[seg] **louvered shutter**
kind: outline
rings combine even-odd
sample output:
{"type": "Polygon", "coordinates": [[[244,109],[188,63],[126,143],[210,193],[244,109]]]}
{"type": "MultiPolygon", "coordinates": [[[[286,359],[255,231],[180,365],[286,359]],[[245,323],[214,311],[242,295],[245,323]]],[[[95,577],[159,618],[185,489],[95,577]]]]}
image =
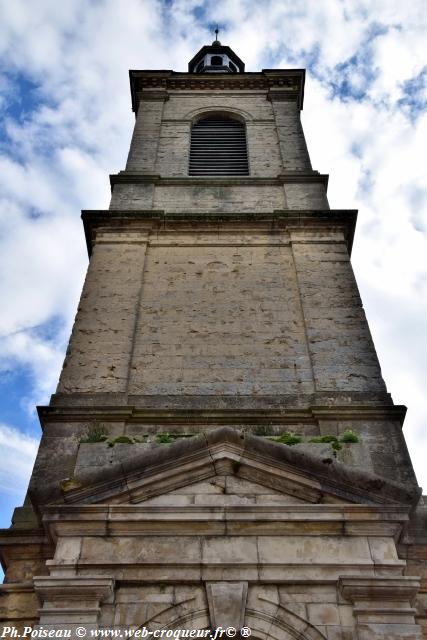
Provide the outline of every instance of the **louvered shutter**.
{"type": "Polygon", "coordinates": [[[202,175],[206,176],[213,175],[249,175],[248,165],[245,126],[237,120],[228,119],[217,116],[202,119],[193,125],[191,133],[190,164],[189,175],[202,175]]]}

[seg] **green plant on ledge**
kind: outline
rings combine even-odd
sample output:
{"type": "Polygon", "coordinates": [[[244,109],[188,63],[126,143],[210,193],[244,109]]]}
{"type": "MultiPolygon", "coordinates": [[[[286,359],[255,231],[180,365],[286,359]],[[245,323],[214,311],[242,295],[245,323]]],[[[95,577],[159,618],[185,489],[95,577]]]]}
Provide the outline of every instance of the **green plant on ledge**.
{"type": "Polygon", "coordinates": [[[339,451],[342,447],[337,437],[333,435],[324,435],[320,436],[314,437],[309,440],[309,443],[326,443],[331,444],[333,450],[335,451],[339,451]]]}
{"type": "Polygon", "coordinates": [[[344,432],[341,436],[340,441],[343,443],[358,443],[359,441],[359,437],[356,433],[349,429],[344,432]]]}
{"type": "Polygon", "coordinates": [[[299,444],[303,441],[302,437],[294,433],[290,432],[285,432],[287,433],[284,433],[279,436],[272,437],[271,439],[276,442],[287,445],[288,446],[292,446],[298,444],[299,444]]]}
{"type": "Polygon", "coordinates": [[[131,438],[127,436],[123,435],[121,435],[112,440],[109,441],[108,444],[109,447],[113,447],[116,444],[133,444],[134,442],[135,441],[131,438]]]}
{"type": "Polygon", "coordinates": [[[176,438],[177,437],[168,433],[164,433],[162,434],[158,434],[156,437],[156,442],[159,444],[168,444],[174,442],[176,438]]]}
{"type": "MultiPolygon", "coordinates": [[[[310,438],[307,442],[309,443],[330,444],[336,457],[338,451],[342,449],[342,444],[350,444],[359,442],[359,436],[351,430],[346,430],[339,439],[337,436],[328,434],[310,438]]],[[[304,438],[301,436],[292,432],[287,432],[277,436],[271,436],[267,438],[273,441],[290,446],[302,443],[304,443],[304,438]]]]}

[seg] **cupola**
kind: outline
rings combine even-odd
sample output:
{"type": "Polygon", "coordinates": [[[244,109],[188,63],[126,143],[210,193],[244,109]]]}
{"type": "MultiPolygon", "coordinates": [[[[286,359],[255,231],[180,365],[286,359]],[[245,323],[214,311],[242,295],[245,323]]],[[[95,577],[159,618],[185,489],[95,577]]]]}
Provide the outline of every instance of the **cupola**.
{"type": "Polygon", "coordinates": [[[189,63],[188,67],[189,73],[240,73],[244,72],[245,66],[244,62],[238,57],[230,47],[222,45],[218,38],[218,27],[215,31],[216,37],[212,45],[204,45],[189,63]]]}

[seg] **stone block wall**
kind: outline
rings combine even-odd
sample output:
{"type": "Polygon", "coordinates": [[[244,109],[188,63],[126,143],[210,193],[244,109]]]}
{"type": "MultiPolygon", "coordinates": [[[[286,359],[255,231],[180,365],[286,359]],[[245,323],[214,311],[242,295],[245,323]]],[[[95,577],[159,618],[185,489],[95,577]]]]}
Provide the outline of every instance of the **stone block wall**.
{"type": "Polygon", "coordinates": [[[270,212],[281,208],[300,209],[311,208],[328,209],[325,184],[312,170],[300,121],[299,106],[296,99],[284,99],[279,94],[265,90],[216,91],[176,90],[163,91],[142,91],[126,169],[122,174],[127,183],[114,184],[111,203],[111,209],[161,209],[167,212],[216,211],[232,212],[247,211],[270,212]],[[204,115],[213,113],[225,114],[245,122],[249,165],[249,177],[244,185],[226,179],[216,185],[198,177],[194,178],[188,176],[191,130],[192,123],[204,115]],[[310,175],[313,179],[311,183],[299,182],[298,174],[310,175]],[[285,185],[280,175],[293,175],[293,180],[285,185]],[[262,179],[271,181],[263,185],[262,179]],[[142,185],[141,176],[146,176],[142,185]]]}
{"type": "Polygon", "coordinates": [[[239,237],[228,235],[222,239],[203,237],[195,240],[182,234],[179,239],[165,236],[151,244],[147,255],[141,303],[130,376],[129,392],[133,394],[237,394],[241,395],[262,394],[312,392],[313,380],[306,344],[296,281],[289,247],[271,242],[264,245],[262,238],[251,238],[243,245],[239,237]]]}
{"type": "Polygon", "coordinates": [[[266,227],[253,228],[241,225],[205,226],[199,224],[186,231],[172,225],[169,229],[158,227],[150,232],[99,233],[90,266],[58,389],[60,393],[116,392],[137,395],[271,395],[353,392],[385,393],[385,388],[349,260],[343,235],[338,232],[283,231],[271,233],[266,227]]]}
{"type": "Polygon", "coordinates": [[[121,234],[117,236],[100,237],[92,255],[86,279],[82,293],[70,342],[59,384],[61,391],[85,391],[120,392],[126,389],[131,354],[144,265],[147,236],[143,232],[135,234],[121,234]]]}

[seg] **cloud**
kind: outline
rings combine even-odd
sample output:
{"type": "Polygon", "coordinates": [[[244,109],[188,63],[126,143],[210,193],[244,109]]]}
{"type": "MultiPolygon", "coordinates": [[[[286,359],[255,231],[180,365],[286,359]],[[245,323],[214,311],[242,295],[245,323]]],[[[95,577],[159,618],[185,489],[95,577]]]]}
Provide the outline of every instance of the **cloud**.
{"type": "Polygon", "coordinates": [[[20,498],[28,483],[34,462],[38,447],[38,440],[22,433],[19,429],[0,423],[0,446],[2,453],[2,463],[0,466],[0,492],[4,493],[13,494],[20,498]],[[10,482],[13,477],[13,483],[10,482]]]}

